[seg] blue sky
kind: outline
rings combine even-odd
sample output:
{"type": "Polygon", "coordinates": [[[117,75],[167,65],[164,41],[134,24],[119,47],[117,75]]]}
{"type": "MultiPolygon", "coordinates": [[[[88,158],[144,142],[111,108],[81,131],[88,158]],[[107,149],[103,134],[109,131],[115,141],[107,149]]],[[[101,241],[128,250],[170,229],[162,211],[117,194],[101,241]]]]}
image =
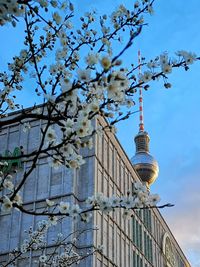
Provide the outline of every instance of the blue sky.
{"type": "MultiPolygon", "coordinates": [[[[171,89],[164,89],[161,83],[152,83],[151,89],[148,92],[144,91],[144,114],[145,128],[149,133],[151,139],[150,144],[151,154],[155,156],[159,163],[160,171],[159,177],[152,187],[152,191],[160,194],[163,203],[170,202],[175,204],[175,207],[163,211],[164,216],[178,241],[191,263],[193,267],[200,266],[200,195],[199,191],[200,185],[200,104],[200,86],[199,81],[200,63],[198,62],[191,66],[188,72],[178,69],[170,75],[170,81],[173,85],[171,89]]],[[[149,25],[144,28],[142,34],[134,43],[129,53],[124,55],[124,64],[136,63],[138,49],[140,49],[144,57],[150,59],[167,50],[171,56],[178,50],[186,50],[195,52],[200,56],[200,18],[199,14],[200,6],[200,0],[194,0],[186,1],[180,0],[157,0],[154,5],[155,15],[146,17],[149,25]]],[[[2,67],[19,48],[22,44],[22,34],[21,29],[12,29],[9,27],[4,27],[0,29],[0,34],[4,36],[4,41],[0,45],[0,66],[2,67]]],[[[138,116],[136,115],[127,121],[119,125],[118,137],[129,157],[132,157],[135,152],[135,148],[133,139],[138,130],[138,116]],[[132,130],[127,131],[127,128],[132,130]]],[[[90,8],[96,8],[100,13],[110,10],[122,2],[119,0],[108,0],[104,1],[96,0],[84,0],[85,5],[80,5],[80,1],[75,0],[74,3],[80,14],[90,8]]],[[[27,104],[28,89],[23,96],[27,104]]],[[[126,0],[127,5],[132,6],[134,1],[126,0]]]]}
{"type": "MultiPolygon", "coordinates": [[[[175,207],[162,211],[162,212],[172,231],[193,266],[200,266],[200,195],[199,191],[200,185],[200,109],[199,105],[200,99],[200,88],[199,81],[200,65],[197,61],[188,72],[179,69],[169,76],[169,80],[173,85],[171,89],[165,90],[160,83],[153,83],[151,88],[148,92],[144,92],[144,113],[145,129],[149,132],[151,140],[150,143],[151,154],[155,156],[159,163],[160,171],[159,177],[152,187],[152,192],[158,192],[161,197],[163,203],[169,202],[175,204],[175,207]]],[[[167,1],[156,1],[155,8],[155,14],[148,18],[149,26],[145,28],[141,36],[135,43],[134,51],[140,48],[141,52],[148,60],[165,51],[168,51],[172,56],[175,51],[182,49],[195,52],[200,56],[200,20],[199,15],[200,1],[196,0],[187,1],[179,0],[169,0],[167,1]]],[[[137,115],[119,127],[118,137],[126,151],[130,157],[135,153],[134,146],[130,144],[138,130],[138,120],[137,115]],[[133,131],[127,131],[125,125],[133,131]]]]}

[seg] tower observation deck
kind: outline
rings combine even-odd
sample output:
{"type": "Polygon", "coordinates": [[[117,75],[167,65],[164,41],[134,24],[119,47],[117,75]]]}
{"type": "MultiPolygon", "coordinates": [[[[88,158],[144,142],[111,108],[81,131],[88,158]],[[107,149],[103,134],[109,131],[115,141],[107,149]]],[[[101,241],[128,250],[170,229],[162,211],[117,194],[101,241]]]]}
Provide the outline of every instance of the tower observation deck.
{"type": "Polygon", "coordinates": [[[154,158],[149,152],[149,143],[150,139],[148,133],[145,131],[140,131],[134,138],[136,146],[136,151],[135,156],[132,157],[131,161],[134,167],[142,181],[146,183],[148,187],[155,181],[158,175],[159,169],[157,161],[154,158]]]}

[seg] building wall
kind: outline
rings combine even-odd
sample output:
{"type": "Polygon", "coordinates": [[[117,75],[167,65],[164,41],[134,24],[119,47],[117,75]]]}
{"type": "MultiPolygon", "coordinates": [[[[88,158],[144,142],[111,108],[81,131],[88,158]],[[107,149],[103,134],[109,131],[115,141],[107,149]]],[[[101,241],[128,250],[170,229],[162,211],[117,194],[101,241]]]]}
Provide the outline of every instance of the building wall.
{"type": "MultiPolygon", "coordinates": [[[[89,158],[89,153],[86,154],[88,158],[86,163],[80,171],[76,170],[72,170],[62,167],[58,169],[52,168],[49,166],[49,162],[46,156],[40,157],[35,168],[26,181],[21,191],[22,198],[26,209],[31,210],[33,209],[39,212],[44,210],[46,206],[46,199],[50,199],[58,203],[61,201],[66,201],[72,203],[77,203],[82,204],[78,201],[84,199],[93,193],[93,187],[90,179],[92,176],[91,171],[87,172],[87,169],[90,169],[92,159],[89,158]],[[84,181],[84,186],[79,187],[82,180],[84,181]]],[[[21,246],[22,242],[27,236],[25,230],[29,230],[30,226],[36,227],[37,222],[47,217],[38,216],[36,217],[26,214],[22,214],[14,209],[12,213],[0,211],[0,263],[8,259],[8,253],[17,247],[21,246]]],[[[0,153],[4,154],[5,150],[13,151],[15,147],[23,147],[24,153],[28,153],[38,148],[41,136],[40,133],[40,129],[42,126],[42,122],[38,120],[30,121],[31,127],[30,131],[24,132],[20,124],[13,125],[0,129],[0,153]]],[[[82,230],[86,228],[81,222],[74,222],[71,218],[67,218],[49,229],[47,237],[47,241],[49,248],[54,243],[53,239],[57,238],[57,234],[61,232],[66,236],[78,229],[82,230]]],[[[93,238],[93,231],[88,231],[82,235],[77,245],[83,253],[85,247],[91,247],[93,238]]],[[[23,160],[22,165],[22,169],[19,169],[16,174],[12,173],[14,177],[15,183],[19,182],[24,171],[28,171],[31,166],[31,161],[27,160],[23,160]]],[[[37,255],[27,255],[27,259],[19,260],[18,262],[18,266],[34,266],[34,260],[37,255]]],[[[82,267],[91,266],[92,262],[92,257],[89,257],[82,262],[80,266],[82,267]]],[[[78,235],[78,232],[68,238],[68,242],[78,235]]],[[[93,224],[92,222],[87,224],[87,228],[91,228],[93,224]]],[[[90,153],[94,154],[91,149],[90,153]]]]}
{"type": "MultiPolygon", "coordinates": [[[[95,216],[95,224],[99,225],[100,231],[96,233],[95,240],[95,244],[104,244],[104,252],[95,256],[94,266],[111,267],[115,266],[120,267],[130,266],[137,267],[163,267],[169,265],[167,258],[163,252],[163,237],[167,232],[173,245],[173,250],[176,260],[174,267],[183,267],[190,266],[184,255],[159,211],[155,209],[151,210],[147,209],[134,212],[134,217],[129,220],[123,218],[123,211],[116,211],[108,215],[97,212],[95,216]]],[[[95,150],[95,192],[103,192],[106,196],[110,196],[114,195],[119,196],[126,194],[128,190],[132,191],[132,185],[134,181],[139,181],[139,179],[122,147],[115,136],[107,130],[103,135],[97,135],[95,141],[96,141],[95,150]]],[[[98,124],[105,126],[105,121],[100,118],[98,124]]]]}
{"type": "MultiPolygon", "coordinates": [[[[108,214],[103,214],[99,211],[95,212],[92,221],[87,226],[80,222],[75,222],[70,219],[64,220],[55,227],[50,230],[47,237],[49,246],[59,232],[64,232],[66,235],[78,229],[92,228],[95,224],[99,227],[99,231],[87,231],[80,237],[78,245],[80,248],[103,245],[104,249],[102,253],[98,253],[93,256],[88,258],[79,264],[80,267],[137,267],[163,267],[167,266],[167,259],[163,252],[163,237],[167,231],[173,246],[173,250],[176,257],[176,265],[171,267],[186,267],[190,266],[167,225],[158,210],[150,210],[136,211],[134,217],[129,220],[124,219],[122,209],[108,214]]],[[[48,158],[44,157],[39,159],[36,168],[26,182],[22,190],[23,198],[26,208],[32,209],[43,210],[45,206],[45,198],[52,199],[57,203],[61,201],[78,202],[81,206],[83,200],[97,192],[102,192],[105,196],[110,196],[114,195],[119,196],[126,194],[128,190],[132,190],[132,186],[133,182],[139,179],[122,147],[115,136],[107,130],[103,134],[99,134],[94,137],[94,148],[89,151],[84,149],[82,152],[87,162],[79,170],[73,171],[65,168],[53,169],[49,167],[48,158]]],[[[0,262],[6,259],[9,251],[19,245],[26,236],[24,230],[28,229],[30,225],[35,225],[41,218],[22,214],[15,210],[10,214],[1,212],[0,217],[0,262]]],[[[30,152],[38,147],[40,140],[40,128],[42,125],[42,121],[31,121],[31,130],[25,133],[20,125],[13,125],[1,129],[0,134],[0,153],[7,149],[11,151],[16,147],[23,146],[24,152],[30,152]]],[[[18,266],[34,266],[34,258],[32,254],[28,259],[18,262],[18,266]]],[[[30,169],[30,161],[23,161],[23,171],[30,169]]],[[[105,126],[106,122],[101,118],[94,123],[105,126]]],[[[21,178],[22,170],[15,175],[16,183],[21,178]]]]}
{"type": "MultiPolygon", "coordinates": [[[[109,197],[113,195],[120,196],[127,193],[127,191],[131,189],[133,181],[138,179],[127,157],[112,134],[107,130],[103,135],[99,135],[96,137],[95,164],[96,168],[95,177],[95,192],[100,192],[109,197]]],[[[104,248],[102,255],[97,255],[95,261],[94,266],[132,266],[132,254],[131,225],[128,220],[124,219],[122,210],[118,210],[109,215],[102,215],[100,211],[95,214],[95,222],[101,230],[96,233],[95,242],[98,244],[103,244],[104,248]]],[[[105,124],[102,120],[100,123],[105,124]]]]}

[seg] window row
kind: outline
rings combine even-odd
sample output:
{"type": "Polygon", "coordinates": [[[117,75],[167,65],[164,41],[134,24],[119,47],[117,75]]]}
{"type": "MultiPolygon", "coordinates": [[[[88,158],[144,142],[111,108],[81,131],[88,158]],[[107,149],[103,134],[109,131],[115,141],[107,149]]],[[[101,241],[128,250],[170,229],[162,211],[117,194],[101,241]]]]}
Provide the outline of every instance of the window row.
{"type": "Polygon", "coordinates": [[[133,217],[132,220],[132,239],[134,244],[137,248],[138,250],[142,252],[147,260],[152,263],[153,261],[153,256],[152,241],[150,236],[135,217],[133,217]]]}

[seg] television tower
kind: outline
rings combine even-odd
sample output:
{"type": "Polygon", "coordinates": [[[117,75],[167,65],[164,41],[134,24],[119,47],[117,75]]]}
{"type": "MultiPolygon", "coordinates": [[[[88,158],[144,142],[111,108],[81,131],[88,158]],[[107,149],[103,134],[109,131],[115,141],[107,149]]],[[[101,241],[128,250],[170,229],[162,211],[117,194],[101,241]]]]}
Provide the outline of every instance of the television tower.
{"type": "MultiPolygon", "coordinates": [[[[151,154],[150,156],[149,150],[149,146],[150,138],[148,134],[144,129],[144,125],[143,106],[142,86],[140,86],[139,89],[139,113],[140,111],[139,120],[140,120],[139,127],[139,131],[137,135],[136,135],[134,139],[136,147],[136,151],[134,156],[132,157],[131,161],[134,168],[138,174],[140,178],[147,186],[148,187],[155,181],[158,176],[159,170],[158,164],[157,162],[151,154]]],[[[141,74],[141,55],[139,50],[138,52],[138,53],[139,74],[141,74]]]]}

